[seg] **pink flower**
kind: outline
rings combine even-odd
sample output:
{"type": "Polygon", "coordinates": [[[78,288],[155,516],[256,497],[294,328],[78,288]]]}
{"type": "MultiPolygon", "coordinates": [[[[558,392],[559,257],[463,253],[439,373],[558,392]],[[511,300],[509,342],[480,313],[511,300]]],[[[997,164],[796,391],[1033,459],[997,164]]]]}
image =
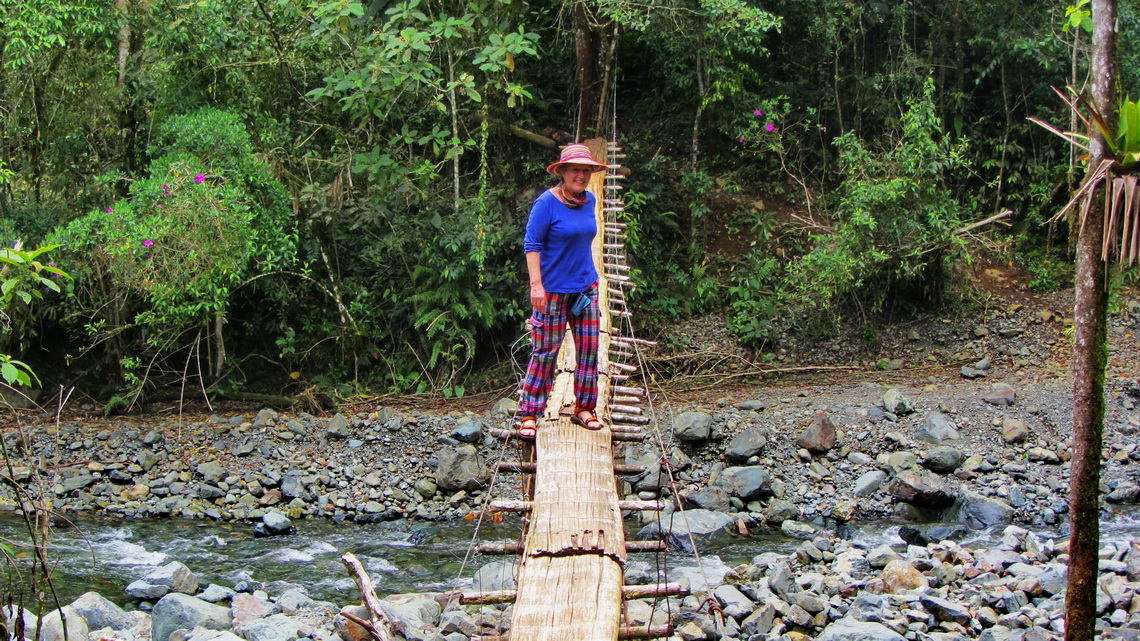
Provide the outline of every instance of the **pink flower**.
{"type": "Polygon", "coordinates": [[[739,143],[744,143],[745,141],[745,139],[742,135],[738,140],[739,143]]]}
{"type": "Polygon", "coordinates": [[[143,243],[144,247],[150,247],[154,244],[154,240],[145,240],[143,243]]]}
{"type": "Polygon", "coordinates": [[[162,187],[163,192],[167,192],[169,191],[169,187],[167,184],[163,184],[162,187]]]}
{"type": "Polygon", "coordinates": [[[754,110],[754,115],[759,116],[763,116],[763,111],[761,110],[754,110]]]}
{"type": "Polygon", "coordinates": [[[776,127],[773,123],[768,123],[765,127],[766,131],[770,132],[774,132],[776,131],[776,127]]]}
{"type": "Polygon", "coordinates": [[[198,174],[195,178],[195,182],[199,184],[203,183],[204,182],[206,178],[204,174],[198,174]]]}
{"type": "Polygon", "coordinates": [[[113,209],[112,207],[108,207],[106,210],[107,215],[108,214],[112,214],[113,213],[113,209]]]}

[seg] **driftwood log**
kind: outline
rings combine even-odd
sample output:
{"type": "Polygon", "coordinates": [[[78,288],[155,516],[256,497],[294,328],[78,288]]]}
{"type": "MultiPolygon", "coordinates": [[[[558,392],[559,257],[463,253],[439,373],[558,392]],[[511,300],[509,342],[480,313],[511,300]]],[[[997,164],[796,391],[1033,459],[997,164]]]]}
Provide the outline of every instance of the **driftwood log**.
{"type": "Polygon", "coordinates": [[[392,623],[384,613],[381,607],[380,600],[376,595],[369,576],[360,561],[351,553],[345,553],[341,558],[342,563],[348,568],[362,594],[365,604],[371,615],[371,621],[365,621],[349,614],[342,613],[342,615],[360,625],[370,632],[379,641],[395,641],[392,623]]]}

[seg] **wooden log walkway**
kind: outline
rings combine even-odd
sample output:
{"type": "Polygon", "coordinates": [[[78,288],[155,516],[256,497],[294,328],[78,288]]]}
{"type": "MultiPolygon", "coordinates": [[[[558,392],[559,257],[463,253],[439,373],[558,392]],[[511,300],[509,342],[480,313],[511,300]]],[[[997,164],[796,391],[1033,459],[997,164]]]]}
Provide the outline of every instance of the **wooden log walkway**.
{"type": "MultiPolygon", "coordinates": [[[[614,441],[644,438],[628,404],[644,398],[644,391],[621,384],[635,372],[636,365],[610,362],[611,344],[626,354],[637,339],[618,337],[613,318],[628,318],[622,287],[630,288],[620,235],[621,224],[613,218],[623,207],[612,177],[619,155],[603,138],[586,141],[595,158],[608,160],[611,170],[594,174],[589,187],[597,199],[598,234],[594,242],[594,258],[600,275],[599,302],[601,313],[599,404],[596,411],[605,426],[597,431],[587,430],[569,421],[574,408],[573,375],[575,360],[573,341],[568,333],[560,351],[556,381],[544,417],[540,417],[537,438],[529,452],[531,460],[516,466],[519,472],[533,472],[530,501],[510,504],[511,509],[530,510],[522,549],[509,634],[509,641],[614,641],[625,638],[653,638],[671,635],[670,626],[640,626],[632,629],[622,625],[623,588],[628,595],[644,595],[624,585],[623,568],[628,558],[621,509],[635,506],[620,501],[619,482],[615,474],[614,441]],[[615,416],[625,424],[615,425],[609,402],[616,389],[622,396],[625,412],[615,416]]],[[[657,586],[650,592],[657,596],[681,593],[678,586],[657,586]]],[[[506,597],[474,594],[465,596],[464,602],[506,597]]],[[[632,549],[659,549],[659,545],[641,545],[632,549]]],[[[505,637],[483,637],[484,641],[505,637]]]]}

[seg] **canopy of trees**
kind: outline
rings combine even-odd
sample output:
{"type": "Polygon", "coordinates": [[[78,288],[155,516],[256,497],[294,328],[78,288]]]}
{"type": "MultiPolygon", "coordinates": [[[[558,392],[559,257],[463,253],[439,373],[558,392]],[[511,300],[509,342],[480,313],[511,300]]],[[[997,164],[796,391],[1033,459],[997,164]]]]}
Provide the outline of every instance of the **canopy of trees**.
{"type": "MultiPolygon", "coordinates": [[[[92,394],[132,401],[186,382],[217,395],[241,388],[358,390],[462,394],[475,371],[503,386],[526,306],[520,232],[558,141],[604,134],[626,149],[629,242],[639,270],[635,303],[644,322],[725,310],[733,331],[759,350],[776,334],[853,317],[852,310],[902,312],[945,302],[969,225],[1009,209],[1001,239],[1031,271],[1039,287],[1057,286],[1065,277],[1068,229],[1044,224],[1068,198],[1083,172],[1079,153],[1026,118],[1076,128],[1052,87],[1088,85],[1089,4],[916,0],[912,2],[753,0],[406,0],[116,0],[0,0],[0,243],[30,247],[60,244],[45,258],[72,277],[33,305],[16,298],[5,304],[0,351],[31,365],[45,382],[84,382],[92,394]]],[[[1140,96],[1140,55],[1121,48],[1119,94],[1140,96]]],[[[1140,33],[1140,0],[1119,1],[1120,33],[1140,33]]]]}

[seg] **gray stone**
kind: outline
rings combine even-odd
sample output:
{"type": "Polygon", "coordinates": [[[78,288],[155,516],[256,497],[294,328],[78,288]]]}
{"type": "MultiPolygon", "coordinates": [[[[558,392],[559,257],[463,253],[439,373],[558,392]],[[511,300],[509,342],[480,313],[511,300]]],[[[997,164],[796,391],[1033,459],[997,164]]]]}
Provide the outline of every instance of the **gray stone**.
{"type": "Polygon", "coordinates": [[[265,513],[262,518],[262,522],[267,532],[272,535],[280,535],[289,533],[293,526],[291,520],[279,512],[272,510],[265,513]]]}
{"type": "Polygon", "coordinates": [[[776,499],[771,501],[765,510],[765,521],[771,525],[781,524],[787,520],[797,520],[800,516],[800,509],[794,504],[790,502],[776,499]]]}
{"type": "Polygon", "coordinates": [[[6,624],[10,637],[2,641],[18,641],[15,636],[17,628],[22,618],[22,638],[31,640],[35,638],[38,621],[38,617],[31,611],[16,605],[9,605],[0,609],[0,622],[6,624]]]}
{"type": "Polygon", "coordinates": [[[858,621],[865,622],[881,622],[883,617],[884,599],[882,595],[873,593],[865,590],[859,591],[856,597],[852,602],[848,610],[848,616],[858,621]]]}
{"type": "Polygon", "coordinates": [[[859,621],[853,618],[846,617],[831,623],[816,637],[816,641],[906,641],[906,638],[880,623],[867,621],[859,621]]]}
{"type": "Polygon", "coordinates": [[[939,446],[929,450],[923,464],[930,470],[940,474],[947,474],[952,473],[959,468],[966,457],[964,453],[959,449],[948,446],[939,446]]]}
{"type": "Polygon", "coordinates": [[[1126,569],[1129,579],[1134,582],[1140,581],[1140,538],[1133,538],[1130,544],[1126,559],[1126,569]]]}
{"type": "Polygon", "coordinates": [[[135,459],[139,466],[145,471],[149,471],[155,467],[160,460],[159,456],[150,450],[141,450],[136,455],[135,459]]]}
{"type": "Polygon", "coordinates": [[[423,628],[436,625],[442,611],[442,606],[434,599],[426,595],[410,594],[388,596],[380,602],[384,611],[390,618],[404,623],[410,629],[423,628]]]}
{"type": "Polygon", "coordinates": [[[887,465],[895,475],[899,474],[905,471],[918,469],[918,460],[916,456],[913,452],[906,451],[892,452],[887,458],[887,465]]]}
{"type": "Polygon", "coordinates": [[[95,483],[96,479],[92,476],[88,474],[82,475],[64,479],[62,484],[64,492],[68,493],[85,488],[95,483]]]}
{"type": "Polygon", "coordinates": [[[752,613],[756,606],[752,601],[739,590],[736,586],[728,584],[722,584],[714,589],[713,595],[721,606],[725,614],[739,621],[752,613]]]}
{"type": "Polygon", "coordinates": [[[772,629],[776,614],[775,608],[772,604],[765,602],[752,613],[740,622],[741,631],[750,636],[761,635],[767,635],[772,629]]]}
{"type": "Polygon", "coordinates": [[[683,441],[705,441],[710,437],[713,417],[707,413],[699,412],[685,412],[680,414],[673,419],[673,429],[675,437],[683,441]]]}
{"type": "Polygon", "coordinates": [[[476,421],[466,421],[459,424],[450,434],[451,437],[461,442],[470,443],[477,443],[482,440],[483,434],[482,425],[476,421]]]}
{"type": "Polygon", "coordinates": [[[312,497],[306,489],[300,472],[291,472],[284,475],[281,479],[279,488],[283,497],[291,499],[298,498],[307,502],[312,500],[312,497]]]}
{"type": "Polygon", "coordinates": [[[96,592],[87,592],[71,603],[70,607],[81,616],[82,616],[91,630],[110,628],[116,631],[127,630],[134,625],[134,619],[115,604],[96,592]]]}
{"type": "Polygon", "coordinates": [[[476,490],[484,488],[490,482],[491,472],[472,445],[462,445],[454,447],[443,447],[438,454],[438,464],[436,472],[436,481],[440,488],[447,490],[476,490]]]}
{"type": "Polygon", "coordinates": [[[750,428],[738,434],[730,441],[725,450],[725,455],[728,460],[742,462],[761,453],[767,443],[766,430],[759,428],[750,428]]]}
{"type": "Polygon", "coordinates": [[[199,599],[211,603],[227,602],[232,600],[237,593],[230,588],[216,584],[209,584],[202,592],[197,595],[199,599]]]}
{"type": "Polygon", "coordinates": [[[237,635],[249,641],[288,641],[302,636],[303,626],[296,620],[284,614],[275,614],[267,617],[250,620],[236,627],[234,631],[237,635]]]}
{"type": "Polygon", "coordinates": [[[884,394],[882,400],[884,411],[900,416],[912,413],[914,409],[909,400],[902,392],[895,388],[890,388],[884,394]]]}
{"type": "Polygon", "coordinates": [[[501,399],[495,403],[490,412],[492,417],[498,419],[504,419],[513,416],[518,411],[519,405],[517,400],[508,397],[501,399]]]}
{"type": "Polygon", "coordinates": [[[817,454],[825,453],[835,447],[837,436],[837,431],[835,425],[825,413],[820,412],[813,418],[811,422],[800,434],[796,442],[797,446],[806,449],[810,452],[817,454]]]}
{"type": "Polygon", "coordinates": [[[792,520],[786,520],[781,523],[781,531],[784,535],[797,540],[811,540],[817,535],[818,530],[810,524],[792,520]]]}
{"type": "Polygon", "coordinates": [[[326,437],[329,439],[335,439],[339,440],[346,439],[350,436],[348,419],[338,412],[329,421],[326,437]]]}
{"type": "Polygon", "coordinates": [[[278,414],[275,410],[268,408],[263,408],[257,414],[252,423],[253,429],[258,430],[272,424],[276,421],[278,414]]]}
{"type": "Polygon", "coordinates": [[[209,603],[183,593],[171,593],[161,598],[155,605],[151,614],[152,628],[151,641],[168,641],[172,632],[179,629],[191,630],[199,626],[212,630],[229,630],[231,625],[230,608],[209,603]]]}
{"type": "Polygon", "coordinates": [[[1112,503],[1122,503],[1131,504],[1140,502],[1140,485],[1130,480],[1126,480],[1119,483],[1110,493],[1105,496],[1105,500],[1112,503]]]}
{"type": "Polygon", "coordinates": [[[763,411],[766,407],[765,401],[755,399],[753,400],[747,400],[737,403],[734,407],[737,409],[745,411],[763,411]]]}
{"type": "Polygon", "coordinates": [[[724,469],[715,484],[722,488],[731,495],[739,498],[746,502],[754,500],[772,494],[770,477],[766,470],[758,466],[751,466],[747,467],[732,467],[724,469]]]}
{"type": "Polygon", "coordinates": [[[182,563],[174,561],[151,571],[143,580],[152,585],[165,586],[168,592],[173,592],[194,595],[198,589],[198,577],[182,563]]]}
{"type": "Polygon", "coordinates": [[[939,411],[934,410],[927,413],[915,436],[916,440],[938,445],[951,440],[958,440],[960,436],[958,430],[946,415],[939,411]]]}
{"type": "Polygon", "coordinates": [[[950,621],[964,626],[970,624],[971,616],[968,610],[963,606],[948,600],[924,594],[920,596],[920,602],[923,607],[940,622],[950,621]]]}
{"type": "Polygon", "coordinates": [[[692,553],[693,549],[689,537],[689,528],[684,527],[686,520],[698,545],[706,541],[728,536],[728,528],[735,522],[732,516],[718,512],[698,509],[685,511],[686,519],[671,519],[667,517],[649,524],[641,529],[635,537],[639,540],[652,540],[664,538],[672,548],[692,553]]]}
{"type": "Polygon", "coordinates": [[[696,508],[723,512],[728,511],[730,506],[728,492],[718,487],[701,487],[694,489],[690,489],[680,492],[678,496],[687,508],[696,508]]]}
{"type": "Polygon", "coordinates": [[[40,641],[65,641],[77,639],[86,640],[90,630],[84,618],[71,606],[65,606],[59,610],[54,610],[43,616],[40,622],[40,641]],[[66,623],[66,635],[64,628],[66,623]]]}
{"type": "Polygon", "coordinates": [[[897,500],[920,507],[940,508],[949,506],[954,503],[955,498],[953,489],[942,478],[929,474],[924,474],[912,472],[902,472],[889,487],[893,497],[897,500]]]}
{"type": "Polygon", "coordinates": [[[793,601],[795,595],[801,591],[795,579],[795,574],[788,563],[784,561],[779,561],[772,566],[768,574],[769,585],[779,598],[789,603],[793,601]]]}
{"type": "Polygon", "coordinates": [[[951,519],[956,519],[973,529],[982,529],[1011,523],[1014,512],[1013,508],[999,499],[983,496],[970,492],[965,492],[955,506],[951,519]]]}
{"type": "Polygon", "coordinates": [[[998,383],[993,385],[992,390],[982,396],[982,400],[990,404],[1000,406],[1011,406],[1015,403],[1016,397],[1015,391],[1009,384],[1003,383],[998,383]]]}
{"type": "Polygon", "coordinates": [[[1003,418],[1002,428],[1003,438],[1007,444],[1017,444],[1025,442],[1029,436],[1029,430],[1027,425],[1023,420],[1009,417],[1003,418]]]}
{"type": "Polygon", "coordinates": [[[299,589],[294,588],[285,591],[275,599],[275,603],[281,610],[285,614],[291,615],[303,610],[321,607],[327,607],[331,609],[330,604],[317,601],[313,599],[299,589]]]}
{"type": "Polygon", "coordinates": [[[863,474],[857,479],[853,490],[853,494],[858,497],[864,497],[871,496],[881,488],[888,478],[887,474],[880,470],[872,470],[863,474]]]}
{"type": "Polygon", "coordinates": [[[960,376],[967,379],[975,379],[985,377],[987,376],[986,372],[971,366],[965,365],[960,368],[960,376]]]}
{"type": "Polygon", "coordinates": [[[517,585],[518,564],[514,561],[496,561],[484,565],[475,572],[472,579],[472,591],[483,592],[515,589],[517,585]]]}
{"type": "Polygon", "coordinates": [[[901,559],[900,555],[892,549],[889,545],[883,544],[871,550],[867,555],[867,560],[871,568],[875,568],[880,569],[885,567],[892,561],[901,559]]]}
{"type": "Polygon", "coordinates": [[[479,627],[475,620],[462,609],[454,609],[443,613],[440,618],[440,632],[444,634],[458,633],[465,639],[479,635],[479,627]]]}
{"type": "Polygon", "coordinates": [[[425,478],[420,478],[413,485],[413,489],[425,500],[430,499],[435,495],[438,490],[437,484],[432,480],[425,478]]]}
{"type": "Polygon", "coordinates": [[[215,485],[223,481],[229,475],[229,471],[217,460],[202,463],[197,466],[197,473],[202,476],[206,483],[215,485]]]}

